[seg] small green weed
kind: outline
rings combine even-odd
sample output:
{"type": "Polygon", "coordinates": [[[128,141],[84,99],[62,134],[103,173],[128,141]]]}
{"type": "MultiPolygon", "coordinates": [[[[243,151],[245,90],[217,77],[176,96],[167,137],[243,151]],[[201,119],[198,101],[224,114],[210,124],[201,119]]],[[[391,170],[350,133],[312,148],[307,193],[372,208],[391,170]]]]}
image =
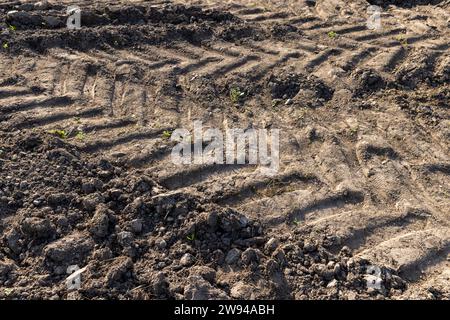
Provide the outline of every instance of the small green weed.
{"type": "Polygon", "coordinates": [[[335,31],[329,31],[327,35],[328,35],[328,37],[332,39],[336,38],[337,34],[335,31]]]}
{"type": "Polygon", "coordinates": [[[51,134],[56,135],[62,139],[67,139],[68,135],[68,133],[64,130],[49,130],[48,132],[51,134]]]}
{"type": "Polygon", "coordinates": [[[194,241],[195,239],[195,235],[193,232],[192,234],[187,236],[187,239],[190,241],[194,241]]]}
{"type": "Polygon", "coordinates": [[[237,103],[241,101],[244,97],[245,96],[245,92],[241,91],[241,89],[237,87],[233,87],[235,88],[231,88],[230,93],[230,98],[233,103],[237,103]]]}
{"type": "Polygon", "coordinates": [[[172,132],[168,130],[164,130],[162,134],[163,138],[168,139],[171,137],[172,133],[172,132]]]}
{"type": "Polygon", "coordinates": [[[78,131],[75,137],[79,140],[81,140],[81,141],[85,139],[85,133],[82,131],[78,131]]]}

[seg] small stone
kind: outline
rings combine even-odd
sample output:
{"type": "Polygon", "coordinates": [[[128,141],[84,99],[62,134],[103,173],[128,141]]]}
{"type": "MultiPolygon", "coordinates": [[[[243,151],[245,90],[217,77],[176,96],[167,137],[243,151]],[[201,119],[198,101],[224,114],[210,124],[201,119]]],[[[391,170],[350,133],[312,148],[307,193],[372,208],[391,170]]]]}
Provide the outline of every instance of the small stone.
{"type": "Polygon", "coordinates": [[[290,98],[286,100],[285,105],[289,105],[293,103],[292,98],[291,100],[290,98]]]}
{"type": "Polygon", "coordinates": [[[15,263],[11,260],[7,259],[9,260],[3,261],[0,260],[0,282],[1,284],[1,279],[6,278],[7,278],[8,274],[16,268],[16,267],[15,263]]]}
{"type": "Polygon", "coordinates": [[[81,260],[89,254],[94,247],[94,243],[91,238],[83,234],[74,233],[76,234],[69,235],[56,241],[51,243],[44,248],[44,253],[47,258],[55,262],[63,262],[73,264],[81,260]]]}
{"type": "Polygon", "coordinates": [[[64,204],[69,202],[69,198],[63,193],[54,193],[56,194],[52,194],[47,197],[47,202],[51,205],[56,206],[64,204]]]}
{"type": "Polygon", "coordinates": [[[143,199],[141,197],[137,197],[131,204],[131,207],[134,212],[139,212],[142,207],[143,207],[144,203],[143,199]]]}
{"type": "Polygon", "coordinates": [[[211,283],[211,284],[215,282],[216,275],[216,271],[213,269],[209,267],[205,266],[196,266],[194,267],[193,267],[190,273],[192,275],[199,275],[203,277],[206,280],[211,283]]]}
{"type": "Polygon", "coordinates": [[[337,265],[336,263],[333,269],[334,274],[336,275],[340,275],[340,274],[342,270],[341,266],[338,262],[337,265]]]}
{"type": "Polygon", "coordinates": [[[56,266],[54,269],[54,274],[57,275],[61,275],[66,274],[67,269],[62,266],[56,266]]]}
{"type": "Polygon", "coordinates": [[[165,249],[167,246],[167,242],[163,239],[157,239],[155,242],[156,246],[160,249],[165,249]]]}
{"type": "Polygon", "coordinates": [[[225,256],[222,250],[218,249],[212,253],[212,258],[214,262],[220,265],[224,263],[225,257],[225,256]]]}
{"type": "Polygon", "coordinates": [[[33,4],[29,3],[23,3],[25,4],[21,4],[18,8],[19,10],[24,11],[29,11],[33,10],[34,7],[33,4]]]}
{"type": "Polygon", "coordinates": [[[63,23],[61,19],[57,17],[51,16],[44,16],[46,17],[42,17],[46,26],[53,28],[55,28],[63,25],[63,23]]]}
{"type": "Polygon", "coordinates": [[[317,263],[312,265],[312,269],[313,269],[315,273],[319,275],[323,273],[324,270],[326,270],[326,266],[323,264],[317,263]]]}
{"type": "Polygon", "coordinates": [[[65,217],[62,217],[58,218],[57,222],[56,222],[59,227],[64,228],[68,227],[69,225],[69,220],[65,217]]]}
{"type": "Polygon", "coordinates": [[[48,1],[38,1],[40,2],[36,2],[34,5],[35,10],[47,10],[49,8],[49,4],[48,1]]]}
{"type": "Polygon", "coordinates": [[[125,280],[131,276],[130,270],[132,270],[133,264],[132,260],[131,258],[122,256],[115,259],[115,260],[105,276],[105,281],[108,285],[112,286],[115,282],[125,280]]]}
{"type": "Polygon", "coordinates": [[[253,288],[242,281],[239,281],[231,288],[230,293],[231,297],[237,299],[251,299],[253,288]]]}
{"type": "Polygon", "coordinates": [[[19,11],[17,10],[12,10],[7,12],[7,18],[8,16],[10,17],[15,15],[19,13],[19,11]]]}
{"type": "Polygon", "coordinates": [[[54,233],[54,229],[48,219],[44,219],[36,217],[25,218],[22,222],[21,227],[21,231],[29,237],[34,238],[45,238],[50,236],[54,233]]]}
{"type": "Polygon", "coordinates": [[[8,248],[12,250],[14,253],[18,254],[21,252],[22,248],[22,244],[21,237],[19,233],[16,229],[13,229],[7,233],[6,234],[6,240],[8,248]]]}
{"type": "Polygon", "coordinates": [[[334,278],[334,274],[333,270],[328,269],[326,265],[324,264],[318,263],[313,265],[313,269],[317,275],[321,276],[324,280],[329,281],[330,281],[334,278]]]}
{"type": "Polygon", "coordinates": [[[241,256],[241,252],[239,249],[235,248],[234,248],[230,250],[226,256],[225,261],[227,264],[231,265],[235,264],[239,260],[241,256]]]}
{"type": "Polygon", "coordinates": [[[19,187],[21,190],[25,190],[28,186],[28,185],[27,181],[22,181],[19,186],[19,187]]]}
{"type": "Polygon", "coordinates": [[[329,281],[333,279],[334,277],[334,272],[335,271],[331,270],[325,269],[327,270],[323,270],[323,272],[321,274],[322,278],[327,281],[329,281]]]}
{"type": "Polygon", "coordinates": [[[345,246],[340,250],[340,254],[343,255],[350,255],[351,253],[351,249],[347,246],[345,246]]]}
{"type": "Polygon", "coordinates": [[[93,183],[89,182],[84,182],[86,183],[83,183],[81,188],[84,193],[87,194],[93,193],[95,190],[95,185],[93,183]]]}
{"type": "Polygon", "coordinates": [[[258,261],[259,257],[258,258],[258,253],[255,249],[251,248],[248,248],[243,252],[241,257],[242,261],[245,265],[248,265],[255,261],[256,262],[258,261]]]}
{"type": "Polygon", "coordinates": [[[272,276],[279,272],[279,265],[275,260],[271,259],[270,259],[267,261],[266,268],[268,275],[272,276]]]}
{"type": "Polygon", "coordinates": [[[99,204],[103,202],[103,201],[102,197],[96,194],[90,194],[82,199],[82,203],[83,207],[86,211],[90,212],[94,211],[99,204]]]}
{"type": "Polygon", "coordinates": [[[152,290],[157,296],[165,295],[168,291],[169,285],[163,272],[160,272],[153,276],[150,282],[152,290]]]}
{"type": "Polygon", "coordinates": [[[111,198],[116,200],[122,195],[122,191],[119,189],[111,189],[109,192],[109,194],[111,198]]]}
{"type": "Polygon", "coordinates": [[[347,268],[351,268],[355,266],[355,262],[353,258],[350,258],[347,262],[347,268]]]}
{"type": "Polygon", "coordinates": [[[296,248],[295,247],[293,244],[289,243],[290,244],[287,244],[283,246],[282,245],[282,249],[286,252],[292,251],[296,248]]]}
{"type": "Polygon", "coordinates": [[[394,275],[392,275],[391,278],[391,284],[392,288],[397,289],[405,289],[406,287],[406,283],[403,279],[398,276],[394,275]]]}
{"type": "Polygon", "coordinates": [[[105,178],[103,179],[110,178],[112,176],[112,172],[108,170],[102,170],[98,172],[98,176],[101,178],[105,178]]]}
{"type": "Polygon", "coordinates": [[[337,286],[337,281],[338,280],[334,279],[327,284],[327,288],[332,288],[337,286]]]}
{"type": "Polygon", "coordinates": [[[141,219],[134,219],[136,220],[132,220],[130,224],[131,226],[131,231],[136,234],[138,234],[142,232],[143,224],[141,219]]]}
{"type": "Polygon", "coordinates": [[[356,300],[357,296],[357,293],[355,292],[348,292],[347,295],[347,300],[356,300]]]}
{"type": "Polygon", "coordinates": [[[221,240],[224,246],[229,246],[231,243],[231,238],[223,236],[221,240]]]}
{"type": "Polygon", "coordinates": [[[280,248],[279,247],[272,255],[272,257],[282,266],[287,264],[287,260],[284,251],[280,248]]]}
{"type": "Polygon", "coordinates": [[[218,216],[216,212],[210,212],[207,217],[207,221],[208,225],[212,228],[216,228],[218,223],[218,216]]]}
{"type": "Polygon", "coordinates": [[[195,262],[195,258],[192,254],[188,253],[186,253],[180,260],[181,265],[185,267],[191,266],[195,262]]]}
{"type": "Polygon", "coordinates": [[[247,218],[248,217],[243,216],[242,215],[239,219],[240,226],[243,228],[247,227],[247,226],[249,222],[247,218]]]}
{"type": "Polygon", "coordinates": [[[113,254],[111,250],[107,247],[106,248],[102,248],[95,251],[94,250],[93,256],[94,260],[103,261],[111,259],[113,256],[113,254]]]}
{"type": "Polygon", "coordinates": [[[269,252],[274,252],[272,251],[276,250],[279,245],[279,243],[278,239],[274,238],[272,238],[266,243],[265,248],[265,250],[269,252]]]}
{"type": "Polygon", "coordinates": [[[306,243],[305,241],[304,247],[305,248],[303,248],[305,252],[313,252],[317,250],[317,245],[315,243],[308,241],[306,243]]]}
{"type": "Polygon", "coordinates": [[[102,238],[108,235],[109,224],[110,220],[110,214],[113,214],[112,213],[105,205],[101,205],[97,207],[97,208],[94,215],[91,220],[89,230],[91,234],[95,237],[102,238]]]}
{"type": "Polygon", "coordinates": [[[120,158],[126,156],[126,153],[122,152],[115,152],[111,153],[111,156],[115,158],[120,158]]]}
{"type": "Polygon", "coordinates": [[[127,231],[123,231],[119,233],[118,232],[117,236],[119,244],[124,248],[130,247],[133,242],[134,238],[132,233],[127,231]]]}
{"type": "Polygon", "coordinates": [[[198,275],[192,275],[194,276],[189,276],[186,280],[188,284],[184,288],[184,294],[183,299],[190,300],[225,300],[229,298],[225,292],[212,286],[210,283],[198,275]]]}

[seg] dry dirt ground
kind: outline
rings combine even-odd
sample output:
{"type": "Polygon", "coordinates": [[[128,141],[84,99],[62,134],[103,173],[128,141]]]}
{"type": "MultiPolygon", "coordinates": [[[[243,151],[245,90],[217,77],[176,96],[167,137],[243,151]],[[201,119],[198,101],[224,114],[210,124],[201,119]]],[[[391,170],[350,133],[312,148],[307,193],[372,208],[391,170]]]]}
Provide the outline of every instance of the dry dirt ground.
{"type": "Polygon", "coordinates": [[[1,299],[399,299],[450,299],[450,162],[449,155],[450,121],[450,5],[449,1],[300,0],[296,1],[94,1],[63,1],[37,2],[4,0],[0,4],[0,294],[1,299]],[[174,165],[169,157],[173,143],[167,138],[171,129],[190,127],[194,119],[211,128],[280,128],[280,171],[275,177],[262,177],[253,165],[174,165]],[[382,6],[382,30],[368,30],[366,24],[369,4],[382,6]],[[82,11],[82,29],[66,29],[68,4],[78,4],[82,11]],[[72,264],[84,269],[79,290],[67,290],[67,268],[72,264]],[[379,289],[367,284],[376,279],[379,289]]]}

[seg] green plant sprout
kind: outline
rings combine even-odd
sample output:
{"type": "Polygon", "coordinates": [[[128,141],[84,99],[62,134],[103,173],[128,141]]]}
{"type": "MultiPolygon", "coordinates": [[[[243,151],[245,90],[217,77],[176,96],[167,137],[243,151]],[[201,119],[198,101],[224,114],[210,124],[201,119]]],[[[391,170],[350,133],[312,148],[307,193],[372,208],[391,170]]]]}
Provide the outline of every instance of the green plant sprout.
{"type": "Polygon", "coordinates": [[[193,232],[192,234],[187,236],[187,239],[190,241],[194,241],[195,239],[195,235],[193,232]]]}
{"type": "Polygon", "coordinates": [[[6,42],[5,43],[4,42],[2,46],[4,49],[8,49],[9,48],[9,44],[6,42]]]}
{"type": "Polygon", "coordinates": [[[168,130],[164,130],[162,134],[164,138],[169,139],[171,137],[172,133],[172,132],[168,130]]]}
{"type": "Polygon", "coordinates": [[[85,139],[85,133],[82,131],[78,131],[75,137],[79,140],[81,140],[81,141],[85,139]]]}
{"type": "Polygon", "coordinates": [[[68,137],[68,133],[64,130],[49,130],[51,131],[47,131],[51,134],[53,134],[58,136],[62,139],[66,139],[68,137]]]}
{"type": "Polygon", "coordinates": [[[337,35],[338,34],[334,31],[329,31],[327,35],[328,35],[329,38],[334,39],[337,35]]]}
{"type": "Polygon", "coordinates": [[[237,103],[245,96],[245,92],[241,91],[239,88],[235,87],[230,89],[230,98],[233,103],[237,103]]]}
{"type": "Polygon", "coordinates": [[[350,127],[349,131],[352,136],[357,134],[359,129],[358,126],[353,126],[355,127],[350,127]]]}

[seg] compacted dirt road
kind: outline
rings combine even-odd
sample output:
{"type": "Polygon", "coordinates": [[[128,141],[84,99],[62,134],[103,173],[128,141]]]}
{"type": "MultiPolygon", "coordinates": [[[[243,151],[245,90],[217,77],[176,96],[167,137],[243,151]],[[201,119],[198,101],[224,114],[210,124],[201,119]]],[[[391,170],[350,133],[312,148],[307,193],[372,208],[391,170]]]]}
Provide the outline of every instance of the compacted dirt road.
{"type": "Polygon", "coordinates": [[[374,299],[450,299],[450,160],[449,156],[450,112],[450,1],[320,1],[96,1],[5,1],[0,6],[0,299],[374,299]],[[255,165],[174,165],[171,160],[171,130],[191,127],[194,120],[201,120],[205,128],[233,128],[280,129],[280,171],[274,176],[262,176],[255,165]],[[67,29],[67,6],[76,4],[81,10],[81,29],[67,29]],[[374,5],[379,5],[381,28],[372,31],[366,26],[374,5]],[[79,283],[65,283],[74,265],[81,267],[79,283]]]}

